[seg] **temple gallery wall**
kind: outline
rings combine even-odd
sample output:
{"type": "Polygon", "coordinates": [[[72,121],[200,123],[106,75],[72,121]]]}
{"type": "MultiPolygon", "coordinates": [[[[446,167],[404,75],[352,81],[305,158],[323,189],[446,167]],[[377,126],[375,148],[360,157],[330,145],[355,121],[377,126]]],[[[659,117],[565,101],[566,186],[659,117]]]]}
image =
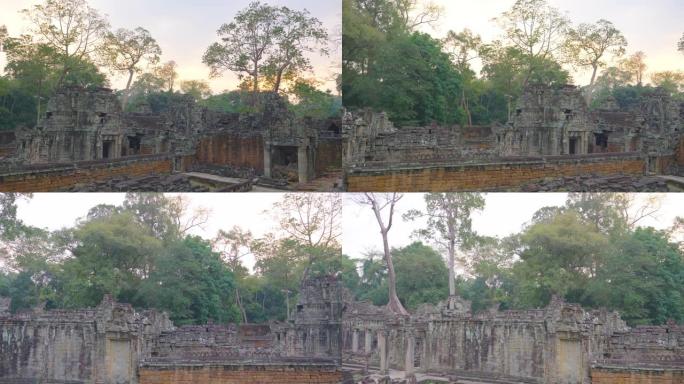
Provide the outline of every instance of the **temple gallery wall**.
{"type": "MultiPolygon", "coordinates": [[[[279,95],[266,93],[260,95],[260,113],[225,113],[212,111],[197,105],[192,97],[174,101],[166,112],[154,113],[149,105],[142,105],[136,111],[124,112],[117,96],[107,88],[88,89],[68,87],[60,90],[49,100],[46,112],[36,128],[22,128],[0,135],[0,186],[7,191],[48,191],[63,189],[73,185],[107,181],[116,175],[132,178],[195,171],[247,180],[259,179],[266,185],[306,184],[327,172],[341,169],[341,122],[335,119],[296,118],[279,95]]],[[[174,190],[174,180],[167,181],[167,185],[153,186],[150,178],[148,190],[174,190]]],[[[124,185],[123,191],[132,186],[124,185]]]]}
{"type": "Polygon", "coordinates": [[[2,299],[0,310],[0,383],[179,383],[198,382],[221,383],[351,383],[372,373],[384,383],[415,383],[417,375],[426,374],[449,383],[459,382],[458,378],[484,383],[682,383],[684,379],[684,328],[676,325],[627,327],[616,312],[584,309],[556,298],[545,308],[533,310],[502,311],[495,307],[473,314],[468,301],[454,297],[435,306],[425,305],[409,316],[398,316],[381,307],[354,301],[338,279],[330,276],[304,280],[292,321],[265,324],[174,326],[165,314],[153,310],[140,312],[106,297],[97,308],[65,311],[36,308],[29,312],[9,314],[9,300],[2,299]]]}
{"type": "Polygon", "coordinates": [[[405,191],[409,192],[471,190],[514,190],[533,191],[544,190],[545,185],[530,185],[549,178],[560,179],[547,190],[596,190],[603,181],[607,190],[623,191],[662,191],[666,181],[644,176],[679,175],[684,167],[684,103],[672,99],[668,93],[658,89],[640,99],[634,107],[623,109],[611,98],[597,110],[589,110],[580,90],[574,86],[552,87],[531,85],[526,88],[512,110],[507,123],[488,126],[445,126],[437,124],[417,127],[395,127],[385,114],[368,111],[348,111],[343,118],[343,150],[346,188],[350,191],[405,191]],[[584,176],[586,180],[574,184],[562,178],[584,176]]]}

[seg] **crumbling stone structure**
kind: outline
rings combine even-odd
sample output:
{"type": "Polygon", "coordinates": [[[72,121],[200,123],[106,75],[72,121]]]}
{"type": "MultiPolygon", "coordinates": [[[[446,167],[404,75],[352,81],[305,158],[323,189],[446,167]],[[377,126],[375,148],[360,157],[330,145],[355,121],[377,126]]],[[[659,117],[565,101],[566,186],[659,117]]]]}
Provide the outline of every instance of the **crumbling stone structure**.
{"type": "Polygon", "coordinates": [[[508,190],[551,177],[558,178],[591,174],[600,176],[661,174],[678,174],[684,167],[684,103],[674,101],[662,89],[644,97],[637,106],[628,110],[620,110],[614,101],[590,112],[579,89],[573,86],[554,88],[533,85],[525,89],[506,125],[463,127],[458,126],[394,127],[385,114],[366,111],[355,113],[346,112],[343,118],[343,152],[346,188],[350,191],[403,191],[508,190]]]}
{"type": "Polygon", "coordinates": [[[610,99],[599,109],[590,112],[580,91],[576,86],[567,85],[560,88],[551,88],[543,86],[528,86],[518,100],[515,111],[506,125],[495,127],[499,155],[504,156],[577,155],[592,153],[619,152],[641,152],[651,157],[673,156],[681,138],[684,127],[684,104],[676,102],[663,89],[657,89],[654,93],[647,96],[634,108],[627,110],[620,110],[614,100],[610,99]]]}
{"type": "Polygon", "coordinates": [[[135,159],[142,162],[149,156],[168,156],[173,171],[184,171],[195,166],[213,165],[239,168],[246,167],[254,169],[255,173],[269,178],[282,175],[289,167],[294,169],[293,182],[306,183],[331,168],[341,168],[341,124],[334,119],[321,120],[296,118],[278,94],[261,94],[262,111],[258,113],[221,113],[198,106],[190,96],[173,101],[165,113],[153,113],[149,107],[144,105],[134,112],[124,112],[117,97],[109,88],[86,89],[77,87],[68,87],[58,91],[49,101],[45,115],[36,128],[19,128],[12,136],[0,137],[0,187],[4,176],[24,174],[30,179],[36,166],[42,166],[41,170],[57,169],[66,164],[97,162],[105,164],[120,159],[135,159]],[[13,143],[15,150],[7,149],[13,143]]]}
{"type": "Polygon", "coordinates": [[[128,305],[114,302],[107,296],[96,309],[69,311],[44,311],[37,309],[30,313],[9,314],[9,300],[0,300],[0,382],[23,383],[46,382],[54,383],[161,384],[209,382],[214,383],[274,383],[306,383],[333,384],[341,382],[340,353],[342,304],[340,283],[334,278],[304,280],[293,321],[269,324],[207,325],[174,327],[165,314],[154,311],[136,312],[128,305]]]}
{"type": "MultiPolygon", "coordinates": [[[[608,382],[592,379],[620,369],[640,368],[643,375],[635,382],[647,382],[648,375],[664,371],[675,376],[684,372],[684,329],[676,326],[628,328],[617,313],[604,310],[586,311],[577,305],[566,303],[555,297],[545,309],[500,311],[497,307],[473,314],[469,302],[455,296],[436,306],[424,305],[413,314],[405,317],[392,314],[385,309],[365,303],[352,303],[345,312],[343,318],[343,363],[351,370],[374,370],[385,376],[390,370],[402,371],[407,382],[415,382],[416,373],[427,374],[447,380],[466,379],[479,382],[593,383],[608,382]]],[[[663,381],[671,384],[682,381],[663,381]]]]}

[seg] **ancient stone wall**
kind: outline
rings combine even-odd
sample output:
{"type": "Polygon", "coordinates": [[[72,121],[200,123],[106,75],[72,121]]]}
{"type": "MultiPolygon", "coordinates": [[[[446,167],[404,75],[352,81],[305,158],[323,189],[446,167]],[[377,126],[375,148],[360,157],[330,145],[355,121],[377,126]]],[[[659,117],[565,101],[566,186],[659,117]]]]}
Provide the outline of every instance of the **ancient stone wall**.
{"type": "Polygon", "coordinates": [[[382,307],[376,307],[364,302],[348,302],[343,318],[343,360],[346,364],[372,367],[385,374],[391,369],[404,372],[404,377],[408,379],[419,373],[445,377],[466,377],[473,381],[490,380],[509,382],[577,384],[584,383],[680,383],[684,369],[684,328],[671,323],[667,325],[629,328],[617,313],[604,310],[586,310],[575,304],[568,304],[555,296],[545,309],[501,311],[494,307],[475,314],[471,313],[469,302],[458,297],[452,297],[436,306],[424,305],[408,316],[399,316],[382,307]]]}
{"type": "Polygon", "coordinates": [[[133,178],[147,176],[154,174],[170,174],[174,168],[174,160],[166,155],[152,155],[150,156],[137,156],[113,160],[103,160],[56,165],[44,165],[25,167],[16,170],[10,169],[0,172],[0,190],[8,192],[50,192],[73,186],[82,183],[90,183],[107,180],[115,177],[122,176],[133,178]]]}
{"type": "Polygon", "coordinates": [[[200,141],[197,147],[196,158],[197,162],[201,164],[222,165],[227,165],[252,168],[262,174],[264,170],[264,150],[263,137],[260,135],[246,135],[226,133],[222,133],[200,139],[200,141]]]}
{"type": "Polygon", "coordinates": [[[642,155],[634,153],[622,154],[598,154],[579,156],[564,156],[543,158],[517,159],[489,163],[456,165],[446,164],[436,164],[428,166],[415,165],[411,166],[393,166],[370,168],[359,168],[347,169],[345,183],[349,192],[370,191],[386,192],[397,191],[411,192],[432,191],[439,192],[456,191],[507,190],[518,187],[525,183],[550,178],[591,174],[602,175],[624,174],[629,175],[643,175],[646,168],[646,161],[642,155]]]}
{"type": "Polygon", "coordinates": [[[22,382],[79,383],[101,383],[112,384],[137,382],[137,362],[144,356],[150,353],[150,341],[172,325],[165,315],[150,311],[136,314],[130,306],[114,302],[107,297],[96,309],[69,311],[43,311],[37,308],[33,313],[12,315],[6,313],[0,315],[0,381],[22,382]]]}
{"type": "Polygon", "coordinates": [[[335,138],[331,139],[321,139],[316,147],[315,158],[315,170],[316,174],[320,174],[330,169],[339,169],[342,164],[342,142],[340,138],[335,138]]]}

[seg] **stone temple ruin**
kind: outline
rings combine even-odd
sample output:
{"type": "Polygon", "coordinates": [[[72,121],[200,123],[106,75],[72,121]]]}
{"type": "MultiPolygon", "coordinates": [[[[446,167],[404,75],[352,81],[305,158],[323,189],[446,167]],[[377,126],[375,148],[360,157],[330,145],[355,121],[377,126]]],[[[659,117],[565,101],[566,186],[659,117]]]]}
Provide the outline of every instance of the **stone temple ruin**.
{"type": "Polygon", "coordinates": [[[60,189],[79,183],[102,182],[117,176],[132,178],[199,170],[221,176],[251,180],[260,177],[266,185],[305,184],[327,172],[341,167],[341,123],[333,119],[322,120],[296,118],[289,110],[280,96],[268,93],[260,94],[262,111],[258,113],[221,113],[198,106],[191,97],[172,102],[169,110],[163,113],[153,113],[149,105],[144,105],[134,112],[124,112],[117,97],[111,90],[103,88],[89,89],[70,87],[59,90],[49,101],[45,115],[36,128],[18,128],[14,133],[0,136],[0,185],[5,190],[45,191],[60,189]]]}
{"type": "Polygon", "coordinates": [[[462,127],[454,126],[395,127],[384,113],[363,112],[346,114],[343,118],[343,151],[346,187],[351,191],[383,190],[390,191],[511,190],[527,183],[549,178],[593,174],[599,176],[629,175],[637,178],[647,174],[678,175],[684,170],[684,103],[673,101],[667,93],[659,89],[641,99],[636,106],[627,110],[620,109],[612,99],[599,109],[589,110],[580,90],[572,85],[562,87],[530,86],[525,89],[507,123],[503,125],[462,127]]]}
{"type": "Polygon", "coordinates": [[[342,382],[342,372],[340,367],[342,298],[340,286],[335,278],[324,278],[304,280],[293,321],[266,324],[174,326],[166,314],[153,311],[135,312],[130,305],[117,303],[107,296],[97,308],[84,310],[36,310],[28,313],[10,314],[8,300],[0,301],[0,383],[101,383],[105,384],[242,383],[300,383],[333,384],[342,382]]]}
{"type": "Polygon", "coordinates": [[[365,302],[355,302],[334,276],[303,280],[298,302],[289,321],[266,324],[174,326],[165,314],[154,311],[135,312],[129,305],[117,303],[106,297],[97,308],[71,311],[35,309],[31,312],[9,314],[9,300],[0,298],[0,383],[129,383],[152,384],[195,383],[316,383],[321,384],[445,382],[500,383],[560,383],[564,384],[613,383],[684,383],[684,327],[676,325],[627,327],[618,314],[604,310],[587,310],[556,298],[544,309],[500,311],[497,307],[472,314],[470,302],[454,296],[436,306],[424,305],[410,316],[400,316],[365,302]]]}

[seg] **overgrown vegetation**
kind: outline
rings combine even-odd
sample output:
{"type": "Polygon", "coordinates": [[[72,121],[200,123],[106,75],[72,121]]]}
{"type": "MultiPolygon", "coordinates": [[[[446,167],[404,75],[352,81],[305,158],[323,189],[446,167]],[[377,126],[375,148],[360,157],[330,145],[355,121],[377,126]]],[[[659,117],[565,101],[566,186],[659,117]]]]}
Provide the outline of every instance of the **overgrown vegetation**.
{"type": "Polygon", "coordinates": [[[23,196],[0,193],[0,264],[0,296],[11,297],[13,311],[20,311],[44,303],[47,308],[79,308],[96,306],[105,294],[111,294],[117,301],[129,303],[138,308],[154,308],[167,311],[175,324],[203,324],[207,322],[262,322],[272,319],[285,320],[288,302],[294,308],[300,283],[305,273],[312,276],[333,274],[342,271],[342,279],[353,287],[357,279],[352,260],[342,257],[339,242],[340,197],[336,195],[304,194],[285,195],[273,209],[278,213],[274,220],[280,224],[277,232],[257,238],[247,229],[238,227],[222,230],[213,240],[191,235],[192,229],[205,223],[211,214],[206,210],[190,211],[184,197],[168,197],[161,194],[128,194],[123,204],[118,206],[98,205],[72,227],[53,232],[31,227],[16,218],[16,201],[23,196]],[[250,271],[243,265],[243,258],[251,254],[256,260],[255,271],[250,271]],[[299,220],[299,211],[309,213],[305,220],[299,220]]]}
{"type": "MultiPolygon", "coordinates": [[[[306,12],[265,5],[255,2],[237,14],[234,20],[221,27],[220,36],[244,40],[244,30],[234,30],[239,26],[260,31],[261,42],[267,46],[268,54],[258,64],[258,73],[243,78],[238,90],[229,90],[213,94],[206,80],[188,79],[178,82],[178,66],[174,60],[161,61],[162,49],[149,31],[142,27],[112,30],[107,18],[99,11],[89,6],[86,0],[46,0],[20,12],[30,24],[29,34],[17,36],[10,34],[6,27],[0,25],[0,51],[6,52],[7,64],[0,78],[0,130],[12,130],[21,126],[32,127],[36,125],[45,111],[47,101],[60,87],[74,85],[88,88],[112,86],[110,75],[125,75],[126,85],[118,93],[125,109],[131,111],[137,110],[144,105],[149,105],[154,112],[165,111],[172,100],[189,95],[207,108],[229,112],[254,112],[256,97],[244,98],[243,93],[258,94],[261,90],[258,85],[262,83],[270,85],[269,90],[280,93],[289,100],[288,104],[296,115],[323,118],[339,114],[341,99],[330,90],[321,91],[316,81],[307,77],[312,68],[309,58],[311,52],[327,56],[327,33],[319,21],[306,12]]],[[[215,44],[208,49],[204,60],[215,75],[226,69],[239,74],[245,71],[243,60],[248,52],[240,52],[215,44]],[[223,66],[228,54],[234,55],[231,65],[223,66]]]]}
{"type": "MultiPolygon", "coordinates": [[[[654,72],[647,76],[646,55],[642,52],[629,53],[627,40],[618,28],[606,19],[575,25],[559,10],[549,5],[546,0],[517,0],[510,9],[493,20],[502,31],[502,39],[485,42],[474,30],[449,31],[443,39],[437,39],[424,32],[430,24],[440,19],[441,8],[431,1],[371,0],[343,0],[343,77],[342,88],[345,106],[386,111],[397,125],[428,125],[432,123],[469,125],[507,122],[512,106],[526,85],[531,83],[559,86],[573,81],[568,69],[588,70],[592,75],[589,83],[582,87],[588,103],[594,107],[600,106],[612,96],[616,98],[620,106],[629,106],[629,95],[652,92],[654,87],[661,87],[675,98],[684,100],[684,73],[677,71],[654,72]],[[482,66],[479,75],[474,70],[476,60],[482,66]]],[[[677,49],[682,50],[681,40],[677,49]]]]}

